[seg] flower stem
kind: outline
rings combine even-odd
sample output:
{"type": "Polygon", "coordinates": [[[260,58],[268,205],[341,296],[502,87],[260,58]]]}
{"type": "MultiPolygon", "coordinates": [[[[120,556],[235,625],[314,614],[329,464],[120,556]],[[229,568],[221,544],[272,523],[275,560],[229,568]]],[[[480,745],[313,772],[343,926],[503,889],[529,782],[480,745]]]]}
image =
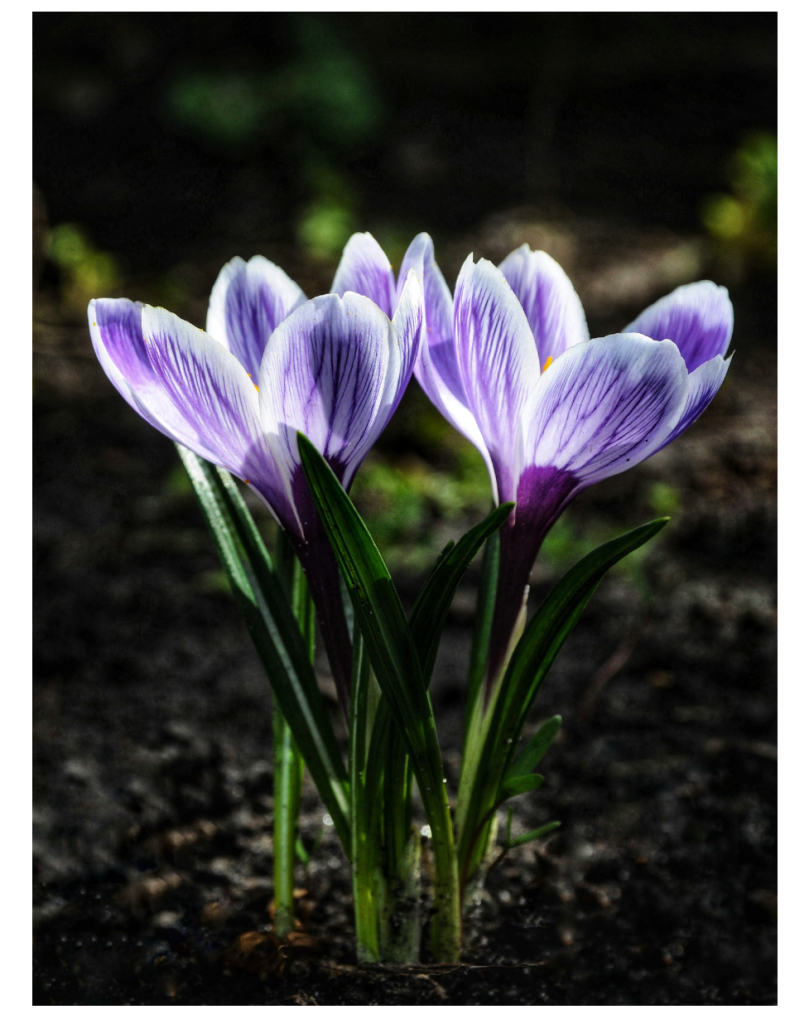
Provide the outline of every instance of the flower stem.
{"type": "Polygon", "coordinates": [[[289,727],[280,710],[276,704],[273,714],[275,752],[274,761],[274,930],[278,936],[284,938],[295,929],[294,898],[295,849],[302,777],[303,763],[289,727]]]}
{"type": "Polygon", "coordinates": [[[374,842],[366,783],[366,737],[370,667],[368,656],[359,628],[355,627],[351,684],[349,756],[351,846],[355,922],[357,938],[357,956],[359,963],[379,962],[380,957],[377,898],[378,894],[378,844],[374,842]]]}
{"type": "MultiPolygon", "coordinates": [[[[274,930],[279,937],[285,937],[295,929],[294,898],[295,851],[304,763],[286,720],[276,703],[273,713],[274,743],[274,877],[275,905],[274,930]]],[[[314,607],[303,569],[282,534],[278,546],[279,565],[296,619],[304,639],[310,660],[314,659],[314,607]]]]}

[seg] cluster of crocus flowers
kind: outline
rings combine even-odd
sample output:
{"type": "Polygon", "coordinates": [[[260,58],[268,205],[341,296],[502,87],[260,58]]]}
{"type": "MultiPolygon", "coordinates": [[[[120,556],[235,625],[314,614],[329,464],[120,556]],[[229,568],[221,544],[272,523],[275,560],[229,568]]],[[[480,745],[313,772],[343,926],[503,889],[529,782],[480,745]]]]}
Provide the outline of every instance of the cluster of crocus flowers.
{"type": "Polygon", "coordinates": [[[414,371],[420,384],[443,415],[479,449],[489,471],[495,503],[514,501],[517,505],[501,533],[500,565],[487,675],[489,693],[501,675],[538,549],[551,526],[574,496],[592,484],[636,465],[674,440],[703,412],[722,384],[731,360],[725,358],[733,327],[733,310],[726,290],[708,281],[682,286],[647,309],[621,333],[590,340],[583,307],[568,277],[552,258],[525,245],[511,253],[498,268],[484,258],[474,264],[471,254],[461,269],[453,298],[434,259],[431,240],[422,234],[410,247],[423,267],[427,329],[414,371]]]}
{"type": "Polygon", "coordinates": [[[282,270],[262,257],[227,263],[213,288],[205,332],[164,310],[121,299],[94,299],[89,308],[92,341],[105,372],[127,402],[156,428],[204,458],[227,468],[260,495],[287,533],[307,574],[336,684],[345,706],[349,693],[350,644],[341,605],[337,565],[320,528],[301,468],[296,437],[301,430],[324,456],[346,489],[401,399],[412,373],[446,419],[478,448],[488,469],[495,503],[517,503],[501,534],[500,568],[488,672],[489,690],[500,676],[537,552],[548,530],[575,495],[593,483],[636,465],[676,438],[703,412],[725,378],[733,316],[726,290],[706,281],[682,287],[648,308],[620,334],[590,340],[582,304],[566,275],[552,257],[522,246],[499,266],[469,257],[461,269],[453,298],[435,261],[430,236],[419,234],[407,251],[397,280],[381,247],[368,233],[350,238],[329,294],[309,300],[282,270]]]}
{"type": "Polygon", "coordinates": [[[309,300],[282,270],[264,258],[234,259],[222,269],[211,294],[205,332],[165,310],[122,299],[93,299],[88,311],[93,346],[104,370],[119,392],[140,415],[170,438],[242,479],[263,499],[289,537],[307,576],[342,706],[347,707],[350,685],[351,647],[342,606],[336,560],[322,532],[301,468],[296,432],[302,431],[318,448],[347,490],[360,464],[393,414],[411,377],[421,339],[424,314],[423,289],[414,271],[405,276],[392,311],[393,294],[376,303],[377,289],[367,273],[367,236],[355,236],[344,254],[332,293],[309,300]]]}

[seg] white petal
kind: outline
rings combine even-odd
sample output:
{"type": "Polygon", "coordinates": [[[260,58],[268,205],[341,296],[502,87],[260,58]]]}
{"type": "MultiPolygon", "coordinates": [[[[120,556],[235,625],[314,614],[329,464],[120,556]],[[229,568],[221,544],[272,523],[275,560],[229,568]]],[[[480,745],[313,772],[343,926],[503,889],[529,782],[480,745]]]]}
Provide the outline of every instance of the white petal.
{"type": "Polygon", "coordinates": [[[262,256],[254,256],[247,263],[237,256],[222,268],[210,296],[206,327],[207,333],[223,344],[234,354],[248,373],[257,381],[262,356],[271,333],[294,308],[306,301],[306,296],[296,283],[280,268],[262,256]]]}
{"type": "Polygon", "coordinates": [[[498,502],[513,500],[516,491],[517,473],[521,464],[523,443],[521,428],[523,406],[540,377],[540,363],[534,338],[524,312],[502,273],[486,259],[474,265],[471,255],[462,267],[456,288],[454,311],[455,350],[463,391],[492,460],[498,485],[498,502]]]}
{"type": "Polygon", "coordinates": [[[637,334],[617,334],[571,347],[543,374],[525,414],[526,465],[551,466],[571,472],[585,485],[627,469],[659,450],[658,440],[666,436],[682,415],[688,386],[688,376],[683,359],[672,341],[656,342],[637,334]]]}
{"type": "Polygon", "coordinates": [[[345,247],[330,291],[340,296],[350,291],[370,298],[390,318],[393,313],[395,298],[395,284],[392,266],[385,253],[370,233],[355,233],[349,240],[345,247]]]}
{"type": "Polygon", "coordinates": [[[549,357],[556,359],[568,348],[590,338],[582,304],[571,282],[559,264],[545,252],[532,250],[525,244],[508,256],[500,265],[500,269],[523,307],[536,341],[540,363],[543,367],[549,357]]]}
{"type": "Polygon", "coordinates": [[[291,483],[300,462],[296,433],[301,430],[330,463],[345,487],[349,485],[357,467],[382,430],[398,385],[401,360],[398,343],[390,320],[371,299],[349,292],[342,298],[332,294],[312,299],[293,312],[274,332],[260,370],[260,401],[262,424],[285,478],[291,483]]]}

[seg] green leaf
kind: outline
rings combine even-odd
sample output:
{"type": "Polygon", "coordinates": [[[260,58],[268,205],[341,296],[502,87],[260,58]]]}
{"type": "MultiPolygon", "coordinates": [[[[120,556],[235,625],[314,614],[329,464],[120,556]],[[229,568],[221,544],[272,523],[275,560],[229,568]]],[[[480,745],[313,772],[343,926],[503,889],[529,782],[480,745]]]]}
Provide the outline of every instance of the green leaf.
{"type": "Polygon", "coordinates": [[[414,749],[414,755],[422,760],[425,756],[422,713],[424,702],[419,696],[424,693],[421,669],[402,605],[387,568],[367,529],[342,486],[322,456],[302,433],[298,437],[301,460],[318,513],[346,581],[357,618],[360,622],[372,665],[382,690],[414,749]]]}
{"type": "Polygon", "coordinates": [[[408,748],[432,833],[436,873],[433,953],[438,957],[455,958],[459,954],[460,916],[453,831],[436,728],[417,650],[400,600],[381,555],[355,507],[324,458],[304,435],[298,432],[298,446],[302,464],[320,520],[343,573],[377,681],[408,748]]]}
{"type": "Polygon", "coordinates": [[[459,846],[459,856],[464,867],[462,881],[470,877],[481,861],[488,833],[485,824],[489,820],[534,699],[561,648],[607,571],[624,557],[650,539],[666,525],[668,518],[661,518],[642,525],[594,550],[564,575],[530,621],[511,658],[490,715],[484,741],[477,747],[473,781],[465,797],[459,846]]]}
{"type": "Polygon", "coordinates": [[[513,839],[509,839],[507,843],[507,848],[511,849],[529,842],[533,840],[538,839],[560,827],[561,822],[557,821],[553,821],[541,827],[517,837],[513,839]]]}
{"type": "Polygon", "coordinates": [[[533,773],[519,776],[515,776],[509,775],[505,780],[501,789],[501,801],[510,797],[535,790],[541,786],[545,781],[543,775],[533,773]]]}
{"type": "Polygon", "coordinates": [[[348,824],[347,774],[303,638],[286,593],[251,515],[229,474],[177,444],[178,451],[194,487],[207,520],[238,605],[271,684],[273,691],[346,850],[350,850],[350,832],[348,824]]]}
{"type": "Polygon", "coordinates": [[[518,777],[532,771],[540,762],[558,733],[561,725],[561,716],[555,716],[543,724],[517,757],[507,773],[504,785],[513,777],[518,777]]]}
{"type": "Polygon", "coordinates": [[[483,563],[478,594],[471,652],[470,656],[465,710],[463,751],[465,758],[472,722],[481,718],[482,708],[483,683],[485,676],[491,630],[494,614],[499,567],[500,539],[499,533],[495,533],[487,540],[484,550],[483,563]]]}
{"type": "MultiPolygon", "coordinates": [[[[502,725],[506,726],[519,724],[520,733],[537,691],[554,661],[565,640],[575,625],[607,571],[630,553],[648,541],[666,525],[668,518],[660,518],[640,526],[613,540],[602,545],[586,556],[561,579],[529,623],[511,659],[498,700],[503,710],[502,725]]],[[[512,731],[506,734],[517,740],[512,731]]]]}
{"type": "Polygon", "coordinates": [[[441,636],[452,601],[462,578],[480,548],[505,522],[514,507],[514,503],[504,503],[493,511],[480,523],[465,533],[456,544],[450,542],[442,552],[421,589],[409,616],[409,624],[419,656],[425,681],[429,684],[441,636]]]}

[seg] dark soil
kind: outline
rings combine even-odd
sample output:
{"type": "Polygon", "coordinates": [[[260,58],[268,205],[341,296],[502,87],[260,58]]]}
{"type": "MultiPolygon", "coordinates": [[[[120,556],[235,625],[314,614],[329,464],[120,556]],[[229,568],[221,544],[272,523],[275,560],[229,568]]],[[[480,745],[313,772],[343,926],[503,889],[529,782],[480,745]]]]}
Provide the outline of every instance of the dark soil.
{"type": "MultiPolygon", "coordinates": [[[[775,1002],[776,833],[774,328],[760,299],[750,293],[737,307],[736,356],[723,392],[695,429],[649,462],[584,494],[570,515],[577,526],[596,520],[618,530],[651,518],[650,489],[661,481],[678,489],[681,507],[644,563],[643,576],[611,573],[578,626],[537,700],[535,720],[562,713],[564,729],[544,762],[545,787],[514,802],[520,831],[558,817],[563,827],[544,843],[519,847],[495,867],[469,913],[463,965],[390,969],[356,966],[348,867],[311,784],[305,794],[301,835],[313,855],[307,870],[300,868],[300,932],[281,949],[270,933],[272,886],[272,740],[270,691],[229,594],[194,498],[176,485],[177,461],[172,444],[140,420],[112,391],[93,360],[85,325],[64,323],[46,303],[39,308],[35,450],[35,1004],[770,1004],[775,1002]]],[[[434,698],[451,787],[457,779],[459,730],[475,577],[474,567],[456,602],[436,669],[434,698]]],[[[534,602],[546,591],[550,576],[538,567],[534,602]]],[[[401,578],[402,592],[411,600],[419,580],[401,578]]]]}

